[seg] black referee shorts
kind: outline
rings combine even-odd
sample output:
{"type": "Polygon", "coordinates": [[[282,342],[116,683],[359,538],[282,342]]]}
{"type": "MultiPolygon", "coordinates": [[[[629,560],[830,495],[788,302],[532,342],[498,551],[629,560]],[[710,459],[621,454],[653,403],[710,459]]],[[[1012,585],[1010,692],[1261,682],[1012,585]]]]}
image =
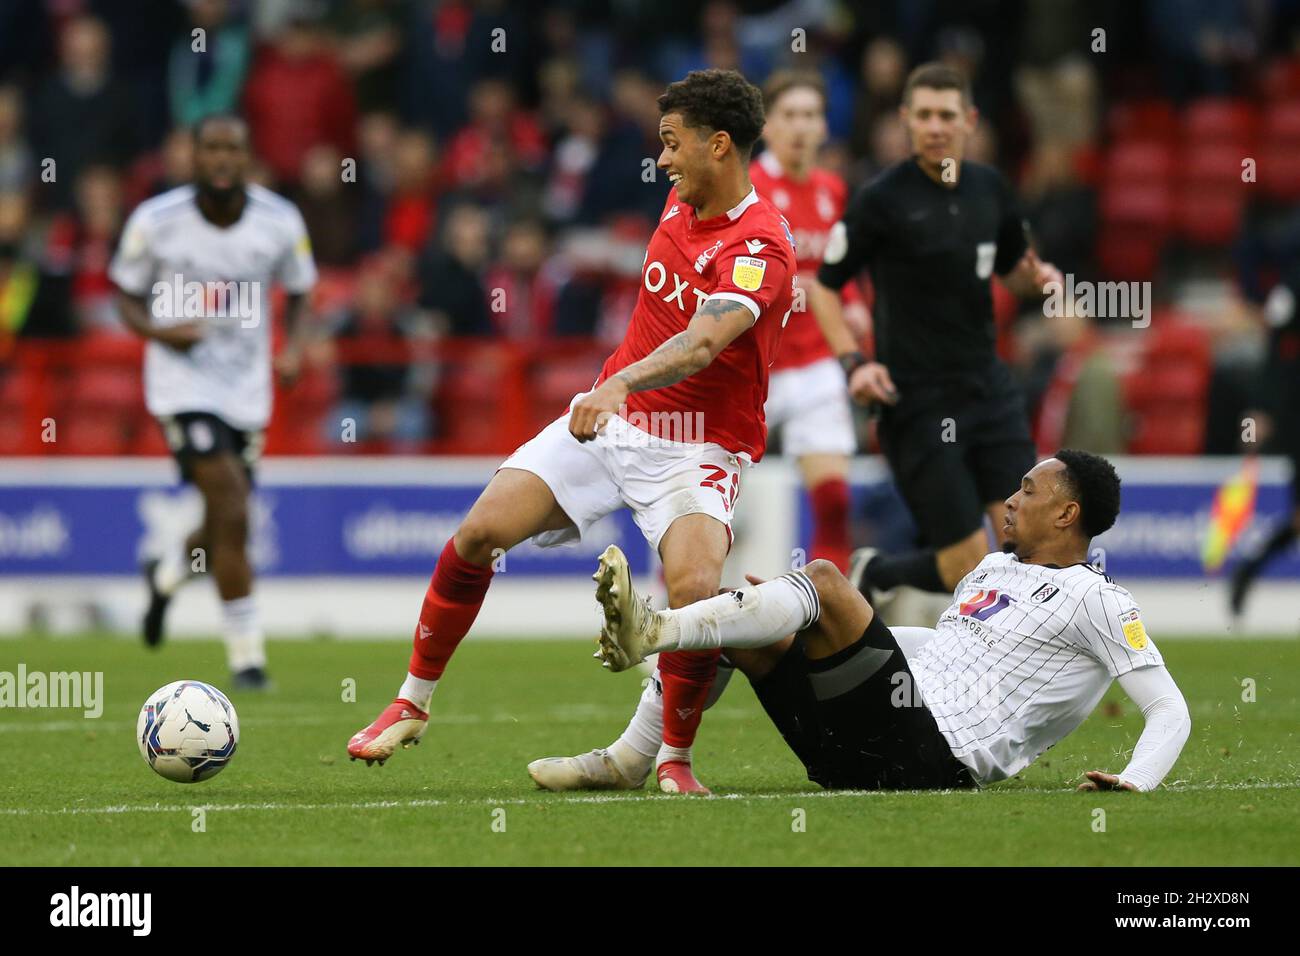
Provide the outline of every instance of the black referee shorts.
{"type": "Polygon", "coordinates": [[[178,464],[183,482],[192,482],[192,464],[196,459],[223,454],[233,454],[241,460],[251,486],[255,467],[260,457],[264,441],[264,432],[260,430],[243,430],[235,428],[218,416],[208,412],[183,412],[158,418],[172,454],[178,464]]]}
{"type": "Polygon", "coordinates": [[[798,636],[773,671],[752,685],[761,704],[807,771],[810,780],[828,789],[896,790],[969,788],[976,785],[968,769],[955,757],[928,709],[921,705],[908,664],[891,633],[877,615],[857,642],[828,659],[812,661],[805,656],[802,639],[798,636]]]}
{"type": "Polygon", "coordinates": [[[1019,488],[1022,476],[1035,465],[1036,455],[1021,394],[1009,381],[996,387],[948,385],[940,387],[899,386],[903,396],[898,405],[883,409],[877,434],[896,484],[910,510],[925,545],[940,548],[958,542],[981,528],[987,505],[1002,502],[1019,488]]]}

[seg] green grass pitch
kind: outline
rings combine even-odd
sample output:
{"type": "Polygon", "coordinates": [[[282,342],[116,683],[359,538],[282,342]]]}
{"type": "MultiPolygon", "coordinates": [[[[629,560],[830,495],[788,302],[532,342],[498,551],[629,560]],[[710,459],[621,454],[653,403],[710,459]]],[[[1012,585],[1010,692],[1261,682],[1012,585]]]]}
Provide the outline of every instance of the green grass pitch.
{"type": "Polygon", "coordinates": [[[1141,729],[1141,717],[1116,686],[1082,728],[1019,777],[977,793],[826,794],[809,783],[739,675],[705,721],[695,752],[700,773],[718,794],[712,799],[668,797],[655,793],[549,794],[535,790],[523,767],[530,759],[603,747],[622,730],[639,690],[637,676],[604,674],[590,658],[590,642],[467,640],[434,698],[433,721],[422,745],[371,769],[346,759],[345,740],[389,701],[405,669],[405,643],[271,642],[274,693],[233,696],[243,726],[239,751],[226,771],[201,785],[176,785],[153,774],[138,755],[133,733],[138,709],[148,692],[178,677],[227,683],[218,642],[175,642],[152,654],[127,639],[93,638],[0,640],[0,670],[104,671],[104,714],[93,721],[72,710],[0,709],[0,863],[7,865],[659,864],[1216,865],[1300,863],[1300,777],[1295,736],[1300,725],[1300,642],[1293,640],[1161,640],[1161,650],[1188,699],[1194,726],[1184,753],[1159,794],[1080,794],[1072,790],[1086,768],[1120,769],[1141,729]],[[1242,700],[1245,679],[1255,680],[1255,702],[1242,700]],[[355,703],[344,699],[347,680],[355,681],[355,703]],[[197,833],[194,809],[202,807],[205,829],[197,833]]]}

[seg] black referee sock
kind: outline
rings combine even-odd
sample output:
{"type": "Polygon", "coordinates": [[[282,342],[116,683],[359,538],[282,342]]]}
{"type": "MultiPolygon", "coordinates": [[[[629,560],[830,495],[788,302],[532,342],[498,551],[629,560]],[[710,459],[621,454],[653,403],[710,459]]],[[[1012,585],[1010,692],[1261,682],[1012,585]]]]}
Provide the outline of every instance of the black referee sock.
{"type": "Polygon", "coordinates": [[[1256,571],[1260,570],[1278,554],[1287,548],[1298,536],[1292,521],[1288,520],[1276,528],[1261,551],[1249,559],[1247,563],[1256,571]]]}
{"type": "Polygon", "coordinates": [[[938,592],[948,592],[939,574],[935,549],[922,549],[914,551],[892,554],[882,554],[875,556],[867,566],[865,576],[871,587],[878,591],[886,591],[899,585],[908,585],[925,591],[938,592]]]}

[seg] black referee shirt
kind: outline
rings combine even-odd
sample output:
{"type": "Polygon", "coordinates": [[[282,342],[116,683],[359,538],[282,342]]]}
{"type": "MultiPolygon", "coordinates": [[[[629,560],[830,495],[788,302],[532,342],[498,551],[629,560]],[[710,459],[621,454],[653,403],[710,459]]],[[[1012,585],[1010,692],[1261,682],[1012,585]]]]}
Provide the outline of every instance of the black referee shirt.
{"type": "Polygon", "coordinates": [[[876,355],[902,389],[904,382],[939,382],[985,374],[996,364],[990,277],[1010,271],[1028,249],[1025,225],[1015,193],[997,169],[963,160],[956,186],[935,183],[912,158],[888,168],[858,192],[831,233],[817,279],[836,291],[866,267],[875,286],[874,327],[876,355]]]}

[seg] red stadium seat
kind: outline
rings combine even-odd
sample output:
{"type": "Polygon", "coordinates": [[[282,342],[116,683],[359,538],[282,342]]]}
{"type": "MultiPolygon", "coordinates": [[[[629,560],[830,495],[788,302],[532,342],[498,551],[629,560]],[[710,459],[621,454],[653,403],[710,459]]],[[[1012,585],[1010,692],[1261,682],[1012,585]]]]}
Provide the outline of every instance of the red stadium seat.
{"type": "Polygon", "coordinates": [[[1256,175],[1260,191],[1270,199],[1286,203],[1300,201],[1300,142],[1290,143],[1267,143],[1258,150],[1256,175]]]}
{"type": "Polygon", "coordinates": [[[1163,310],[1153,317],[1139,366],[1125,381],[1125,397],[1135,424],[1129,450],[1136,454],[1198,454],[1203,450],[1207,394],[1210,374],[1211,352],[1207,336],[1201,329],[1181,320],[1173,314],[1163,310]]]}
{"type": "Polygon", "coordinates": [[[1100,211],[1103,224],[1110,226],[1121,226],[1144,229],[1150,234],[1163,237],[1170,230],[1173,220],[1173,208],[1171,190],[1167,183],[1153,182],[1146,184],[1133,185],[1115,183],[1104,189],[1100,199],[1100,211]]]}
{"type": "Polygon", "coordinates": [[[1242,192],[1247,184],[1243,179],[1243,160],[1247,158],[1231,146],[1211,144],[1201,148],[1190,150],[1185,158],[1179,164],[1178,169],[1183,186],[1200,191],[1209,191],[1232,195],[1242,192]]]}
{"type": "Polygon", "coordinates": [[[1168,180],[1173,169],[1173,157],[1171,148],[1163,143],[1148,141],[1117,142],[1110,150],[1104,162],[1104,174],[1106,181],[1120,185],[1137,185],[1168,180]]]}
{"type": "Polygon", "coordinates": [[[1207,98],[1192,102],[1184,109],[1182,127],[1184,146],[1193,149],[1212,144],[1230,145],[1243,151],[1241,155],[1248,155],[1254,143],[1258,121],[1258,116],[1254,106],[1245,101],[1223,98],[1207,98]]]}
{"type": "Polygon", "coordinates": [[[1102,275],[1111,280],[1126,281],[1151,281],[1158,270],[1163,242],[1163,235],[1146,233],[1122,226],[1104,227],[1098,238],[1096,256],[1102,275]]]}
{"type": "Polygon", "coordinates": [[[1300,57],[1274,61],[1265,70],[1260,85],[1261,94],[1271,100],[1300,99],[1300,57]]]}
{"type": "Polygon", "coordinates": [[[1177,115],[1170,101],[1162,99],[1151,99],[1117,103],[1108,110],[1106,121],[1107,131],[1113,140],[1144,140],[1171,143],[1177,138],[1179,127],[1177,115]]]}
{"type": "Polygon", "coordinates": [[[1244,204],[1243,196],[1209,192],[1192,186],[1181,195],[1176,211],[1177,235],[1195,245],[1222,247],[1231,244],[1238,236],[1244,204]]]}

